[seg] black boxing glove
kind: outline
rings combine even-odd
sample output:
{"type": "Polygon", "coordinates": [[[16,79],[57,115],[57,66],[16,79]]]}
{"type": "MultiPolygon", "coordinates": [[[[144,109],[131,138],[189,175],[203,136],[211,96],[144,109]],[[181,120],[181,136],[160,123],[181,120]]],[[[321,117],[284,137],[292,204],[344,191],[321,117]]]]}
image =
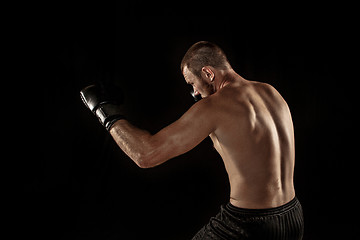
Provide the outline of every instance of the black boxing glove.
{"type": "Polygon", "coordinates": [[[190,93],[194,100],[196,102],[202,99],[201,95],[200,94],[196,95],[195,96],[194,90],[191,90],[190,93]]]}
{"type": "Polygon", "coordinates": [[[121,92],[116,93],[113,88],[105,87],[101,84],[95,84],[86,87],[80,91],[80,95],[82,100],[87,107],[94,113],[99,120],[102,125],[109,131],[112,125],[117,121],[121,119],[125,119],[125,116],[123,114],[123,109],[121,108],[122,100],[122,96],[121,92]]]}

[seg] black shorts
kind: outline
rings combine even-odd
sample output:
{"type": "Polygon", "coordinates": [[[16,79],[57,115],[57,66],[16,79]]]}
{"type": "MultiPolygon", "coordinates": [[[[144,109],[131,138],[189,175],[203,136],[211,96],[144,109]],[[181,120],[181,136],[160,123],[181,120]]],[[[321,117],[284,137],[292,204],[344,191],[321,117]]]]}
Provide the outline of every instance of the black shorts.
{"type": "Polygon", "coordinates": [[[192,240],[218,239],[227,240],[239,239],[286,240],[298,240],[302,239],[304,227],[303,213],[301,205],[297,198],[295,198],[283,206],[267,209],[245,209],[236,207],[229,203],[221,208],[220,212],[215,217],[211,218],[209,223],[205,226],[194,236],[192,240]]]}

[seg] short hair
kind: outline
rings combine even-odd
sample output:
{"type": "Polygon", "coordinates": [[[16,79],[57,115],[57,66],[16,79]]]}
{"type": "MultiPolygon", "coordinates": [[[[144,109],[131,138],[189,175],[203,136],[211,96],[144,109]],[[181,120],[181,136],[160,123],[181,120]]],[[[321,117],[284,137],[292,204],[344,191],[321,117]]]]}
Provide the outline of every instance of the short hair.
{"type": "Polygon", "coordinates": [[[195,75],[199,77],[201,76],[201,71],[202,67],[207,66],[211,66],[215,68],[224,70],[231,68],[231,66],[224,52],[220,47],[213,43],[206,41],[201,41],[192,45],[188,50],[184,56],[181,62],[181,71],[182,73],[185,66],[195,75]]]}

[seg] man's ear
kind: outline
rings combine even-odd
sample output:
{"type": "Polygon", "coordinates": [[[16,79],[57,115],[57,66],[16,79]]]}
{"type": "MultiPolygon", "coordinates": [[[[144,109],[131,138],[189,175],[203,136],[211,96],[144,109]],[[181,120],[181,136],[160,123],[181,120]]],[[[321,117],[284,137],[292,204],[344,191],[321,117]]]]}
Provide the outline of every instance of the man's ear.
{"type": "Polygon", "coordinates": [[[207,79],[211,82],[214,80],[215,75],[212,69],[208,66],[203,66],[201,70],[203,77],[207,79]]]}

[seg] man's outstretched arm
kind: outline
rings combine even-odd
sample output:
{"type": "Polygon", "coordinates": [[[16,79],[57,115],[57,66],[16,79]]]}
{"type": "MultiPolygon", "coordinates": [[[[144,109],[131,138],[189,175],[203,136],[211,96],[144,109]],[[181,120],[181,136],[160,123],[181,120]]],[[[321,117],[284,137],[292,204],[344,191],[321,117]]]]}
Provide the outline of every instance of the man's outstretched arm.
{"type": "Polygon", "coordinates": [[[122,102],[122,98],[118,96],[118,93],[114,92],[114,88],[110,88],[103,85],[91,85],[81,90],[80,95],[85,105],[91,110],[101,123],[110,133],[120,148],[139,166],[145,168],[156,166],[172,158],[182,154],[192,149],[216,129],[216,118],[213,100],[210,97],[195,104],[179,119],[154,135],[146,131],[136,127],[126,120],[121,107],[122,102]]]}
{"type": "Polygon", "coordinates": [[[179,119],[170,125],[161,130],[157,134],[153,135],[146,131],[136,127],[126,120],[122,119],[115,122],[110,129],[110,133],[120,148],[140,167],[147,168],[156,166],[172,158],[182,154],[192,149],[208,136],[212,132],[216,129],[215,117],[212,113],[211,99],[206,99],[195,104],[179,119]]]}

